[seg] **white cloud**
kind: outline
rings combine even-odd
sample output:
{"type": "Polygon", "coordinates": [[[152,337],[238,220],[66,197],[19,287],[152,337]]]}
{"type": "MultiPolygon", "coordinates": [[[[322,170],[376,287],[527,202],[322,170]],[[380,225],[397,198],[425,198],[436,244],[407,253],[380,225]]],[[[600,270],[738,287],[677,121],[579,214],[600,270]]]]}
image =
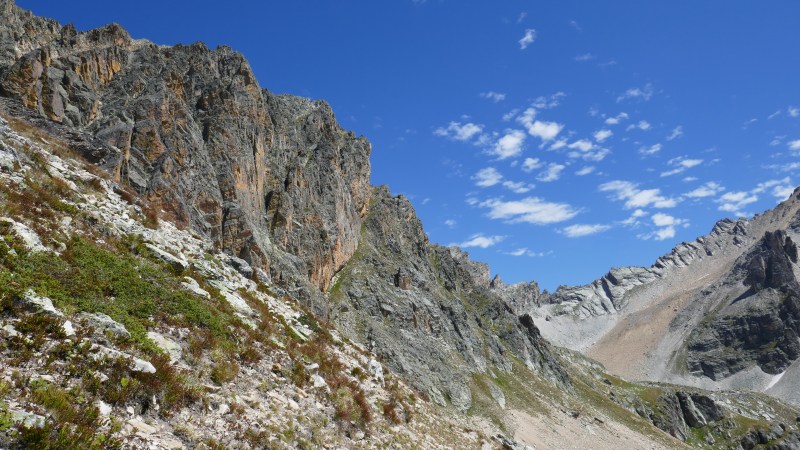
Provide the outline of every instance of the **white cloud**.
{"type": "Polygon", "coordinates": [[[532,107],[538,109],[552,109],[559,106],[561,98],[565,97],[567,95],[563,92],[559,91],[549,96],[540,96],[532,103],[532,107]]]}
{"type": "Polygon", "coordinates": [[[786,177],[782,179],[774,179],[759,183],[751,192],[755,194],[760,194],[775,186],[784,185],[791,185],[790,177],[786,177]]]}
{"type": "Polygon", "coordinates": [[[548,202],[536,197],[528,197],[521,200],[511,201],[504,201],[500,199],[491,199],[484,201],[479,204],[480,207],[489,209],[488,217],[492,219],[504,220],[510,223],[527,223],[539,225],[558,223],[571,219],[577,215],[580,211],[568,204],[564,203],[560,203],[548,202]]]}
{"type": "Polygon", "coordinates": [[[723,192],[725,188],[719,184],[715,182],[708,182],[703,185],[683,195],[686,197],[693,198],[700,198],[711,197],[723,192]]]}
{"type": "Polygon", "coordinates": [[[620,122],[629,118],[628,114],[624,112],[619,113],[616,117],[610,117],[605,120],[606,125],[616,125],[620,123],[620,122]]]}
{"type": "Polygon", "coordinates": [[[539,174],[536,179],[542,182],[551,182],[556,181],[560,179],[561,173],[566,166],[554,163],[548,165],[547,169],[539,174]]]}
{"type": "Polygon", "coordinates": [[[646,147],[642,147],[639,149],[639,153],[643,155],[653,155],[657,153],[662,149],[662,145],[659,143],[646,147]]]}
{"type": "Polygon", "coordinates": [[[538,252],[532,251],[524,247],[505,253],[509,255],[517,257],[523,256],[534,257],[543,257],[553,253],[552,251],[546,252],[538,252]]]}
{"type": "Polygon", "coordinates": [[[486,236],[482,234],[476,234],[471,236],[469,240],[463,242],[455,245],[464,248],[476,247],[479,248],[488,248],[495,245],[505,239],[505,236],[486,236]]]}
{"type": "Polygon", "coordinates": [[[780,115],[781,115],[782,111],[780,110],[775,111],[775,112],[768,116],[768,120],[770,120],[780,115]]]}
{"type": "Polygon", "coordinates": [[[526,124],[528,133],[532,136],[540,138],[542,141],[546,142],[555,138],[561,131],[564,127],[564,125],[553,122],[545,122],[537,120],[528,125],[526,124]]]}
{"type": "Polygon", "coordinates": [[[520,44],[520,48],[523,50],[525,49],[535,41],[536,37],[536,29],[526,29],[524,36],[517,42],[520,44]]]}
{"type": "Polygon", "coordinates": [[[490,91],[489,92],[485,92],[480,94],[480,97],[490,100],[495,103],[505,100],[507,94],[490,91]]]}
{"type": "Polygon", "coordinates": [[[679,174],[687,170],[703,163],[704,160],[700,159],[689,159],[685,157],[679,157],[668,160],[668,164],[674,168],[672,169],[661,173],[661,177],[665,177],[674,175],[679,174]]]}
{"type": "Polygon", "coordinates": [[[594,144],[590,141],[585,139],[581,139],[572,143],[568,145],[568,148],[573,149],[579,150],[583,152],[586,152],[594,148],[594,144]]]}
{"type": "Polygon", "coordinates": [[[581,237],[595,234],[600,233],[606,231],[611,228],[609,225],[595,224],[575,224],[564,228],[561,230],[563,234],[570,238],[581,237]]]}
{"type": "Polygon", "coordinates": [[[617,99],[618,103],[623,101],[628,100],[634,99],[642,101],[649,101],[654,93],[652,85],[649,83],[642,88],[636,87],[628,89],[624,94],[620,95],[617,99]]]}
{"type": "Polygon", "coordinates": [[[617,180],[605,183],[599,186],[600,192],[612,192],[614,200],[625,201],[625,208],[631,209],[638,208],[642,208],[651,206],[657,208],[671,208],[676,206],[679,200],[661,195],[660,189],[651,189],[643,190],[639,189],[637,184],[627,181],[617,180]]]}
{"type": "Polygon", "coordinates": [[[795,117],[800,117],[800,109],[797,108],[792,106],[788,106],[790,107],[787,107],[787,114],[788,114],[792,117],[797,118],[795,117]]]}
{"type": "Polygon", "coordinates": [[[517,22],[518,23],[520,23],[527,17],[528,13],[524,11],[523,12],[522,11],[518,17],[517,22]]]}
{"type": "Polygon", "coordinates": [[[576,55],[573,59],[578,62],[582,62],[589,61],[595,59],[595,56],[590,53],[586,53],[584,54],[576,55]]]}
{"type": "Polygon", "coordinates": [[[744,207],[757,201],[758,201],[758,196],[745,191],[740,191],[738,192],[727,192],[717,199],[716,202],[721,204],[718,209],[722,211],[731,212],[738,216],[748,216],[749,213],[742,211],[744,207]]]}
{"type": "Polygon", "coordinates": [[[495,144],[491,152],[492,154],[497,155],[500,160],[518,156],[522,151],[522,149],[526,136],[524,132],[519,130],[507,130],[505,135],[500,138],[495,144]]]}
{"type": "Polygon", "coordinates": [[[493,186],[499,183],[503,178],[502,174],[499,173],[495,168],[491,167],[487,167],[478,171],[472,178],[476,183],[477,186],[482,187],[488,187],[493,186]]]}
{"type": "Polygon", "coordinates": [[[798,140],[795,140],[788,142],[788,146],[790,150],[795,151],[796,151],[800,150],[800,139],[796,139],[798,140]]]}
{"type": "Polygon", "coordinates": [[[641,222],[638,220],[641,218],[648,215],[648,213],[641,209],[636,209],[627,220],[621,221],[621,224],[628,226],[633,226],[633,227],[641,225],[641,222]]]}
{"type": "Polygon", "coordinates": [[[606,140],[613,135],[613,131],[606,129],[603,129],[596,131],[593,136],[596,141],[600,143],[604,142],[606,140]]]}
{"type": "Polygon", "coordinates": [[[596,170],[594,166],[586,166],[575,172],[575,175],[580,176],[584,176],[592,173],[596,170]]]}
{"type": "Polygon", "coordinates": [[[626,131],[629,131],[637,128],[643,131],[647,131],[648,130],[652,127],[650,123],[648,121],[644,120],[640,120],[638,123],[629,125],[626,129],[626,131]]]}
{"type": "Polygon", "coordinates": [[[602,161],[610,152],[608,149],[600,148],[596,146],[590,141],[586,139],[582,139],[569,144],[567,147],[576,151],[569,152],[568,156],[575,159],[580,158],[591,161],[602,161]]]}
{"type": "Polygon", "coordinates": [[[502,116],[502,121],[507,122],[511,120],[516,116],[520,109],[516,108],[508,112],[502,116]]]}
{"type": "Polygon", "coordinates": [[[566,147],[567,145],[567,140],[565,139],[559,139],[551,145],[550,144],[549,150],[559,150],[566,147]]]}
{"type": "Polygon", "coordinates": [[[515,193],[522,194],[528,192],[536,186],[522,182],[518,182],[506,181],[502,185],[515,193]]]}
{"type": "Polygon", "coordinates": [[[681,137],[684,134],[682,126],[676,126],[666,138],[667,141],[671,141],[681,137]]]}
{"type": "Polygon", "coordinates": [[[444,221],[444,224],[450,228],[454,228],[455,227],[457,223],[456,221],[452,219],[449,219],[444,221]]]}
{"type": "Polygon", "coordinates": [[[776,186],[773,190],[773,195],[781,200],[787,199],[794,191],[795,187],[791,185],[786,185],[784,186],[776,186]]]}
{"type": "Polygon", "coordinates": [[[537,158],[526,158],[522,165],[522,170],[528,173],[542,166],[542,162],[537,158]]]}
{"type": "Polygon", "coordinates": [[[676,218],[670,215],[659,213],[651,215],[651,219],[654,225],[657,229],[651,233],[637,236],[640,238],[647,239],[664,240],[674,238],[676,234],[676,227],[680,226],[687,227],[689,224],[688,220],[676,218]]]}
{"type": "Polygon", "coordinates": [[[697,177],[691,176],[687,176],[682,179],[683,182],[690,182],[697,181],[698,179],[697,177]]]}
{"type": "Polygon", "coordinates": [[[433,133],[437,136],[444,137],[458,141],[466,142],[483,131],[483,125],[471,123],[462,124],[459,122],[450,122],[446,128],[442,127],[436,129],[433,133]]]}

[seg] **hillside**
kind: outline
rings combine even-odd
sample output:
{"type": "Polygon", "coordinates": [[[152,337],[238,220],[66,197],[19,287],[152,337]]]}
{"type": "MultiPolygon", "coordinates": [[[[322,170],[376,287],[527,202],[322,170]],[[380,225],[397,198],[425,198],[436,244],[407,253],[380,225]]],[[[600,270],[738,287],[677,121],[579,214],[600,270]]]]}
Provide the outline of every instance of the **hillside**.
{"type": "MultiPolygon", "coordinates": [[[[201,43],[170,47],[133,39],[116,24],[84,32],[38,17],[4,0],[0,2],[0,313],[0,448],[467,448],[667,448],[765,445],[799,447],[798,409],[761,393],[719,392],[662,383],[630,383],[578,353],[549,343],[571,346],[555,330],[564,323],[580,330],[584,320],[615,318],[636,303],[623,294],[582,306],[581,289],[541,296],[535,283],[508,287],[462,250],[430,243],[409,199],[369,185],[371,143],[341,128],[328,104],[261,89],[243,56],[226,47],[211,50],[201,43]]],[[[784,238],[782,252],[768,238],[765,253],[749,255],[748,285],[772,294],[776,277],[756,271],[758,257],[768,267],[794,267],[797,252],[784,238]]],[[[631,269],[626,272],[643,283],[667,278],[657,273],[631,269]]],[[[791,361],[788,331],[776,347],[791,361]]],[[[719,233],[742,234],[723,223],[719,233]]],[[[583,332],[589,341],[602,335],[583,332]]]]}

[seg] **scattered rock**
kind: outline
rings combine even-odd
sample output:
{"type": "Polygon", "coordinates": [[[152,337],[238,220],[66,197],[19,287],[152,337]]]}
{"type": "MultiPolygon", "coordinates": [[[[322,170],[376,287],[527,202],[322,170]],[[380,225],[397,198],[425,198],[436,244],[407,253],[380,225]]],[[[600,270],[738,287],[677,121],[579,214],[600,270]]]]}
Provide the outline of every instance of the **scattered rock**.
{"type": "Polygon", "coordinates": [[[186,276],[188,277],[183,277],[185,281],[180,284],[189,291],[198,296],[210,299],[211,297],[210,293],[201,288],[198,282],[194,278],[186,276]]]}
{"type": "Polygon", "coordinates": [[[229,256],[228,260],[229,264],[243,276],[248,279],[252,277],[254,273],[253,269],[248,262],[243,259],[231,256],[229,256]]]}
{"type": "Polygon", "coordinates": [[[146,423],[137,417],[137,418],[128,419],[127,424],[131,426],[135,431],[143,433],[149,435],[153,434],[157,432],[157,428],[154,427],[146,423]]]}
{"type": "Polygon", "coordinates": [[[18,424],[26,428],[44,428],[45,424],[45,417],[37,414],[28,412],[26,411],[10,410],[11,415],[11,419],[13,423],[18,424]]]}
{"type": "Polygon", "coordinates": [[[101,415],[105,417],[111,416],[110,415],[113,410],[113,409],[110,405],[106,403],[101,400],[98,400],[96,404],[97,409],[98,408],[100,415],[101,415]]]}
{"type": "Polygon", "coordinates": [[[32,252],[43,252],[48,250],[42,243],[37,233],[25,225],[10,218],[6,217],[0,217],[0,222],[9,223],[14,234],[19,238],[26,249],[32,252]]]}
{"type": "Polygon", "coordinates": [[[178,343],[170,339],[159,333],[151,331],[147,333],[148,338],[154,341],[158,347],[169,355],[171,362],[175,362],[181,359],[182,349],[178,343]]]}
{"type": "Polygon", "coordinates": [[[64,333],[67,337],[70,337],[75,336],[76,333],[73,325],[71,321],[67,320],[62,325],[62,329],[64,333]]]}
{"type": "Polygon", "coordinates": [[[182,256],[176,256],[150,243],[145,243],[145,246],[152,252],[154,256],[172,266],[176,271],[182,272],[188,269],[190,265],[188,261],[182,256]]]}
{"type": "Polygon", "coordinates": [[[81,313],[78,317],[84,321],[86,325],[93,328],[98,332],[103,333],[107,331],[121,338],[130,339],[131,335],[125,327],[125,326],[114,320],[108,315],[101,313],[81,313]]]}
{"type": "Polygon", "coordinates": [[[63,313],[56,309],[50,299],[46,297],[38,296],[34,291],[29,289],[25,293],[22,299],[20,301],[21,305],[30,311],[38,313],[43,313],[59,317],[63,317],[63,313]]]}

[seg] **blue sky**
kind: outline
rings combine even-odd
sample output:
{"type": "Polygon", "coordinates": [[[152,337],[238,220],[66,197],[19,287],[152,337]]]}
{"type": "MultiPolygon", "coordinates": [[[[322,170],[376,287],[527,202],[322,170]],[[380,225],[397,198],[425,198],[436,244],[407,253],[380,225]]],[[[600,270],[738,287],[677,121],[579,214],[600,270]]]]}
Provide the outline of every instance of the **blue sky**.
{"type": "Polygon", "coordinates": [[[486,262],[507,281],[536,280],[551,291],[560,284],[584,284],[602,275],[612,266],[648,265],[676,244],[707,233],[717,219],[761,212],[783,199],[800,180],[800,64],[795,53],[800,46],[800,3],[786,0],[761,3],[745,1],[529,1],[383,0],[225,2],[140,0],[136,2],[19,0],[21,6],[85,30],[116,20],[135,36],[163,44],[206,42],[210,47],[227,44],[248,57],[262,86],[272,91],[328,100],[343,126],[369,138],[373,144],[373,184],[386,184],[411,199],[433,243],[459,243],[477,259],[486,262]]]}

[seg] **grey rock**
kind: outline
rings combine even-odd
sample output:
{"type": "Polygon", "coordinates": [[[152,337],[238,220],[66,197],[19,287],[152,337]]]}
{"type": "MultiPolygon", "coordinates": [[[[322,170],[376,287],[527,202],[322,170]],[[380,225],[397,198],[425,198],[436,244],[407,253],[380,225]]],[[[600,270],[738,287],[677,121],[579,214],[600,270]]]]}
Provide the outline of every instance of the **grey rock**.
{"type": "Polygon", "coordinates": [[[114,320],[108,315],[101,313],[79,313],[79,318],[84,321],[86,325],[93,328],[97,331],[103,333],[107,331],[117,336],[128,340],[131,336],[125,326],[114,320]]]}
{"type": "Polygon", "coordinates": [[[145,245],[152,253],[155,257],[168,264],[176,270],[182,272],[189,268],[190,264],[182,255],[177,256],[164,250],[157,246],[150,243],[145,243],[145,245]]]}
{"type": "Polygon", "coordinates": [[[356,342],[374,342],[374,350],[392,371],[401,375],[440,404],[448,401],[461,410],[467,410],[473,401],[469,383],[473,373],[482,373],[491,368],[506,372],[511,371],[513,355],[544,376],[554,380],[563,388],[570,389],[569,379],[528,315],[519,318],[502,298],[491,290],[488,266],[470,260],[466,252],[453,247],[447,248],[430,244],[410,203],[403,196],[392,196],[386,187],[376,188],[370,210],[365,220],[359,256],[348,263],[338,276],[338,288],[331,294],[332,318],[339,330],[356,342]],[[413,280],[413,289],[399,289],[397,284],[398,267],[403,267],[401,274],[413,280]]]}
{"type": "Polygon", "coordinates": [[[63,313],[57,309],[55,307],[49,298],[37,295],[34,291],[29,289],[25,293],[22,298],[18,300],[22,306],[30,311],[38,313],[42,313],[58,317],[63,317],[63,313]]]}

